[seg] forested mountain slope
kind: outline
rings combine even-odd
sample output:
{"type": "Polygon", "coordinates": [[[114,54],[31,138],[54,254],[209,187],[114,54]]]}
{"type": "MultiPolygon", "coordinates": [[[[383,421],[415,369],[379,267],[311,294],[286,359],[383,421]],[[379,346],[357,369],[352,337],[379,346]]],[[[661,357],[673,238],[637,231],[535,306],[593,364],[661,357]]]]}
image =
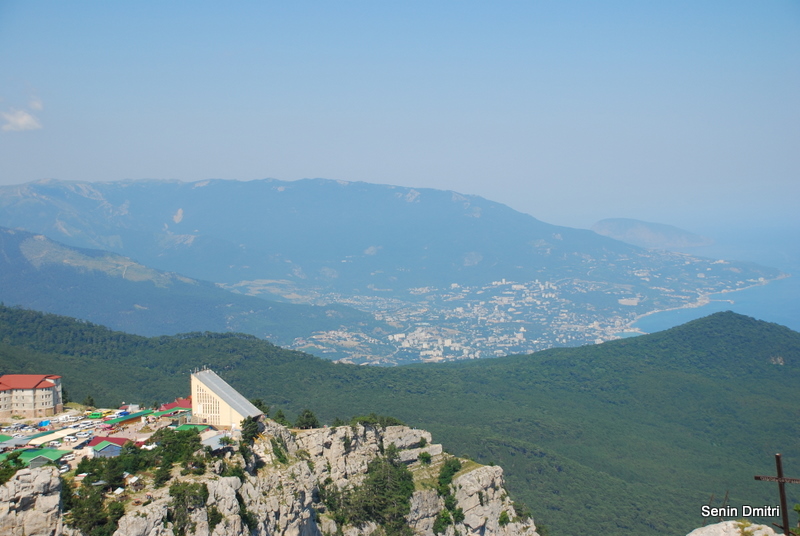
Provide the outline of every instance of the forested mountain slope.
{"type": "Polygon", "coordinates": [[[175,273],[156,270],[127,257],[101,250],[76,248],[24,231],[0,227],[0,302],[74,317],[98,323],[130,333],[149,335],[173,334],[196,330],[247,332],[280,344],[289,344],[297,337],[307,337],[316,331],[344,328],[370,333],[381,326],[371,315],[343,305],[333,304],[324,307],[278,302],[229,292],[211,283],[192,279],[175,273]]]}
{"type": "MultiPolygon", "coordinates": [[[[529,505],[536,519],[557,534],[601,533],[683,534],[702,523],[699,511],[713,493],[719,498],[730,490],[730,504],[773,504],[774,487],[753,480],[753,474],[771,474],[774,452],[783,452],[786,471],[800,466],[797,384],[800,379],[800,333],[732,313],[719,313],[658,334],[580,348],[551,350],[529,355],[437,365],[418,365],[386,369],[335,364],[296,352],[286,351],[251,337],[205,333],[174,337],[142,338],[35,312],[1,308],[0,313],[0,366],[3,372],[41,372],[62,374],[67,391],[77,400],[91,393],[100,403],[165,401],[188,392],[188,369],[209,364],[247,396],[261,398],[292,416],[309,406],[325,421],[372,412],[392,415],[433,432],[454,454],[466,454],[483,463],[494,461],[505,467],[510,491],[529,505]]],[[[789,501],[800,502],[794,489],[789,501]]]]}

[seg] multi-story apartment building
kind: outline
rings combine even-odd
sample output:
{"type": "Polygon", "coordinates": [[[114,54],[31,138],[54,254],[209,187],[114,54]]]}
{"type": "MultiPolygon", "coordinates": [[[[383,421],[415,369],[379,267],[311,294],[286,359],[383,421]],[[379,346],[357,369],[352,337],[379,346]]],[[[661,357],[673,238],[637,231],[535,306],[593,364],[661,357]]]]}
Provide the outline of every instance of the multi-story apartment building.
{"type": "Polygon", "coordinates": [[[12,374],[0,375],[0,418],[9,418],[13,416],[19,416],[25,418],[35,418],[53,415],[62,411],[63,407],[61,377],[56,375],[12,374]]]}

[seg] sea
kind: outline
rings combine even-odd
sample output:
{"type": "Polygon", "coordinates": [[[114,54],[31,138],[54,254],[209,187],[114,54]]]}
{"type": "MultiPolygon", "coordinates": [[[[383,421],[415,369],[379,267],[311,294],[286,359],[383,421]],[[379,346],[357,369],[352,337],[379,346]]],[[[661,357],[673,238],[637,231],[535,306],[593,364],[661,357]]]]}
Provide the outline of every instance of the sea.
{"type": "Polygon", "coordinates": [[[646,333],[661,331],[716,312],[731,311],[758,319],[779,324],[800,332],[800,229],[751,229],[719,234],[714,245],[701,248],[689,248],[680,251],[694,255],[718,259],[746,261],[780,269],[788,277],[739,291],[712,295],[709,303],[705,306],[667,311],[651,314],[636,322],[632,327],[646,333]]]}
{"type": "Polygon", "coordinates": [[[800,332],[800,275],[793,276],[735,292],[711,295],[709,304],[700,307],[680,309],[651,314],[636,322],[633,327],[646,333],[661,331],[719,311],[731,311],[766,321],[780,324],[800,332]]]}

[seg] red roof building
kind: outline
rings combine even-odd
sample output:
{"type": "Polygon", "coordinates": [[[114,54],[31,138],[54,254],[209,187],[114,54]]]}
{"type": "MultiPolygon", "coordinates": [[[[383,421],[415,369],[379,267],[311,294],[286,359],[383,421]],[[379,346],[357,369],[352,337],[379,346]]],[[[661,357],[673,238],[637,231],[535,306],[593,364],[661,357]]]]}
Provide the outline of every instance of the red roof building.
{"type": "Polygon", "coordinates": [[[0,391],[11,389],[28,389],[49,388],[55,386],[55,380],[60,380],[61,376],[51,375],[15,374],[0,375],[0,391]]]}
{"type": "Polygon", "coordinates": [[[128,442],[132,440],[128,438],[109,436],[94,436],[86,446],[87,447],[93,447],[103,442],[108,442],[116,444],[122,446],[128,442]]]}
{"type": "Polygon", "coordinates": [[[183,399],[179,398],[173,402],[168,404],[163,404],[159,409],[159,411],[164,411],[172,409],[185,409],[192,410],[192,403],[191,396],[188,397],[183,399]]]}
{"type": "Polygon", "coordinates": [[[35,418],[53,415],[62,411],[63,407],[61,377],[56,375],[12,374],[0,376],[0,418],[9,418],[13,416],[19,416],[25,418],[35,418]]]}

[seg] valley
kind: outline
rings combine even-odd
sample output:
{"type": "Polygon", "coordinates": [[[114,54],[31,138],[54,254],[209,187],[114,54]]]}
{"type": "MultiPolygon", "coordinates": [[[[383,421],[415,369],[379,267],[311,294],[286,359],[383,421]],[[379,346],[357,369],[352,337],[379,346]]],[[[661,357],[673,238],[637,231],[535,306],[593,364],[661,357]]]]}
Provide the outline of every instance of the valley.
{"type": "Polygon", "coordinates": [[[6,236],[5,262],[16,260],[4,270],[0,301],[78,317],[144,335],[168,335],[197,330],[245,332],[281,345],[346,363],[384,365],[474,359],[604,342],[631,331],[636,320],[654,312],[698,306],[711,294],[741,290],[785,277],[780,270],[754,264],[636,247],[589,231],[551,225],[487,199],[445,191],[317,179],[297,181],[128,181],[86,184],[50,180],[0,188],[0,225],[35,234],[37,239],[6,236]]]}

